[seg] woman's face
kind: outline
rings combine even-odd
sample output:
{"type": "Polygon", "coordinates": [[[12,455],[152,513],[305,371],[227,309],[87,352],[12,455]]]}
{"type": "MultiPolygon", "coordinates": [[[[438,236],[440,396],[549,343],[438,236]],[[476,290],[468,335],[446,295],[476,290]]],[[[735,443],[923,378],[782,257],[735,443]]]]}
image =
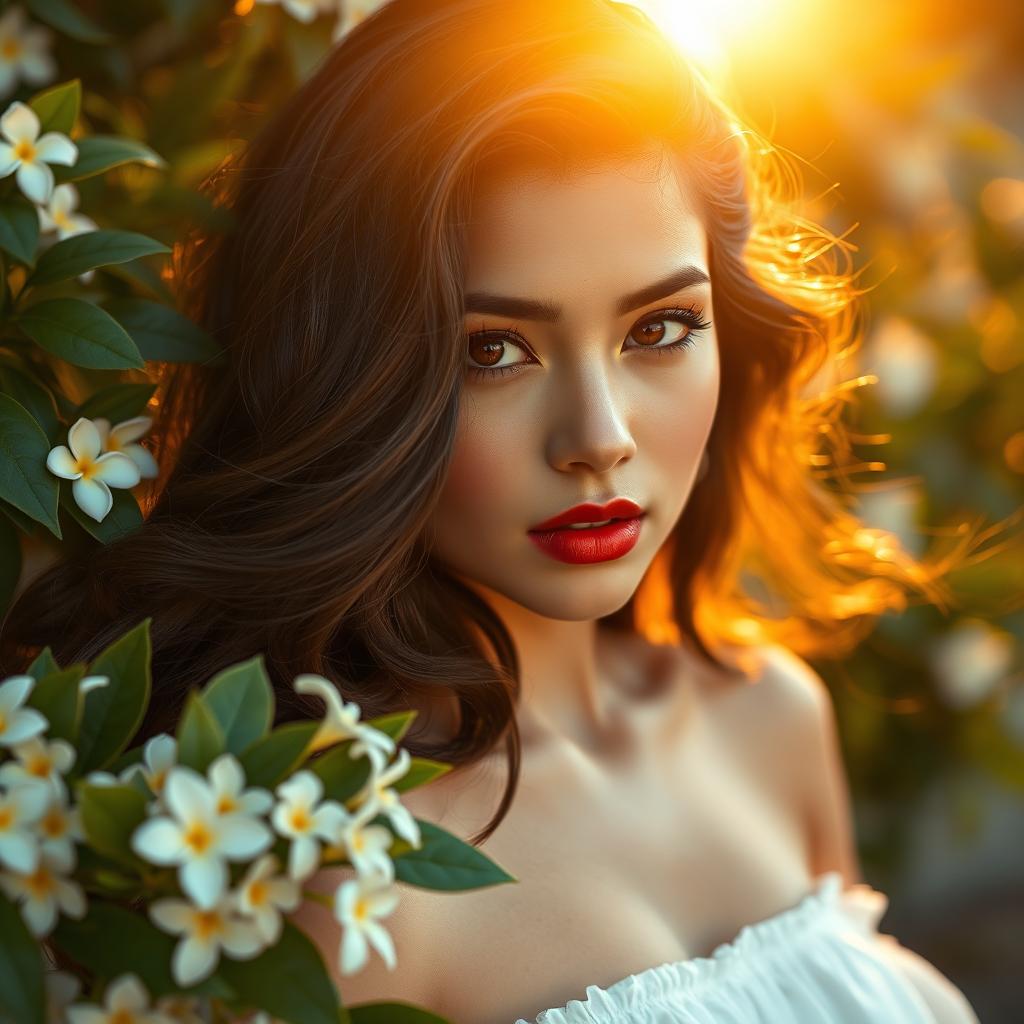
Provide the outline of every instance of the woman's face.
{"type": "Polygon", "coordinates": [[[469,582],[481,584],[539,615],[562,620],[595,619],[625,605],[679,517],[693,485],[716,410],[719,385],[719,356],[714,326],[694,327],[713,320],[705,234],[691,188],[658,150],[650,156],[588,167],[567,178],[536,172],[488,179],[474,195],[466,247],[465,377],[461,413],[452,465],[431,524],[434,556],[469,582]],[[566,562],[549,554],[527,533],[532,527],[583,501],[605,502],[617,496],[631,499],[644,510],[637,539],[626,553],[600,561],[566,562]]]}

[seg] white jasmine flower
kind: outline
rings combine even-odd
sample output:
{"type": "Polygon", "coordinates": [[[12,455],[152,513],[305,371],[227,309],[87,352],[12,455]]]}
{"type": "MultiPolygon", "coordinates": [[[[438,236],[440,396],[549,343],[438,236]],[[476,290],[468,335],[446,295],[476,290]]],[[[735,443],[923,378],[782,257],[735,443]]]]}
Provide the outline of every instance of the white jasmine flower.
{"type": "Polygon", "coordinates": [[[274,804],[273,796],[267,789],[255,788],[244,789],[245,783],[244,772],[236,757],[228,752],[221,755],[213,762],[208,770],[208,775],[215,795],[217,812],[222,815],[239,813],[258,816],[267,813],[274,804]]]}
{"type": "Polygon", "coordinates": [[[271,832],[263,822],[240,813],[223,815],[218,812],[215,791],[200,774],[185,766],[171,768],[166,784],[165,800],[172,816],[155,817],[139,826],[133,834],[131,844],[136,853],[153,863],[180,866],[179,881],[186,894],[202,908],[211,908],[224,896],[228,881],[227,860],[247,860],[265,850],[273,840],[271,832]]]}
{"type": "Polygon", "coordinates": [[[393,763],[380,773],[371,775],[361,793],[365,794],[364,800],[373,804],[377,813],[382,813],[387,817],[397,833],[415,848],[420,848],[422,840],[419,827],[414,817],[401,802],[399,792],[389,786],[406,774],[411,763],[411,756],[406,748],[399,748],[398,755],[393,763]]]}
{"type": "Polygon", "coordinates": [[[0,862],[16,872],[28,873],[35,870],[39,861],[39,842],[33,828],[44,814],[50,797],[47,787],[36,783],[15,786],[6,790],[0,790],[0,862]]]}
{"type": "Polygon", "coordinates": [[[331,853],[343,852],[360,875],[375,874],[394,878],[394,864],[387,851],[393,843],[392,831],[382,825],[367,825],[377,814],[380,809],[371,801],[367,801],[340,826],[330,849],[331,853]]]}
{"type": "Polygon", "coordinates": [[[36,207],[42,233],[56,231],[58,241],[83,233],[98,230],[98,225],[87,216],[74,212],[77,207],[79,199],[77,189],[73,183],[68,182],[56,186],[48,202],[36,207]]]}
{"type": "MultiPolygon", "coordinates": [[[[103,786],[106,785],[117,785],[126,780],[109,772],[100,770],[96,770],[89,773],[86,777],[85,781],[93,785],[103,786]]],[[[136,767],[132,766],[133,770],[136,767]]]]}
{"type": "Polygon", "coordinates": [[[68,432],[68,446],[58,445],[51,449],[46,460],[46,467],[56,476],[74,481],[72,485],[73,497],[80,508],[94,520],[101,522],[109,512],[113,502],[110,487],[129,489],[137,485],[141,479],[138,467],[128,456],[120,452],[107,452],[100,455],[101,445],[100,436],[94,423],[86,417],[80,417],[68,432]]]}
{"type": "Polygon", "coordinates": [[[0,783],[11,785],[31,782],[44,783],[54,793],[63,797],[66,793],[66,785],[62,777],[72,768],[76,755],[75,749],[64,740],[58,739],[47,742],[38,735],[26,741],[13,746],[13,751],[18,760],[5,763],[0,769],[0,783]]]}
{"type": "Polygon", "coordinates": [[[46,969],[44,973],[44,980],[47,1024],[66,1024],[67,1020],[66,1012],[67,1008],[79,995],[81,988],[81,984],[75,976],[63,971],[46,969]]]}
{"type": "Polygon", "coordinates": [[[377,920],[390,914],[397,906],[399,895],[398,887],[388,878],[371,875],[343,882],[336,891],[334,912],[343,929],[343,936],[339,951],[339,967],[343,975],[351,974],[362,968],[368,957],[368,940],[381,955],[390,971],[396,966],[394,946],[390,935],[377,920]]]}
{"type": "Polygon", "coordinates": [[[22,917],[31,932],[37,937],[43,937],[49,934],[56,925],[59,911],[70,917],[82,918],[86,911],[85,895],[78,884],[64,876],[63,865],[45,850],[39,858],[36,867],[29,872],[0,872],[0,884],[10,899],[20,901],[22,917]]]}
{"type": "Polygon", "coordinates": [[[235,959],[248,959],[255,956],[264,948],[254,925],[236,916],[232,900],[225,899],[208,908],[197,907],[183,900],[167,899],[154,902],[150,907],[150,917],[163,931],[184,936],[175,948],[171,966],[174,980],[183,987],[191,985],[210,975],[216,967],[222,950],[235,959]]]}
{"type": "Polygon", "coordinates": [[[26,24],[23,9],[17,5],[9,7],[0,18],[0,96],[6,96],[15,91],[19,80],[34,86],[44,85],[53,81],[57,73],[56,63],[49,51],[53,33],[40,25],[26,24]]]}
{"type": "Polygon", "coordinates": [[[376,754],[382,755],[379,760],[374,760],[375,765],[387,760],[395,750],[395,742],[390,736],[374,727],[360,721],[360,706],[354,702],[345,703],[336,687],[328,680],[317,674],[305,673],[294,677],[293,688],[297,693],[317,696],[324,700],[326,707],[326,715],[314,738],[311,750],[318,750],[341,740],[356,739],[349,753],[353,758],[367,754],[373,759],[376,754]]]}
{"type": "Polygon", "coordinates": [[[27,675],[15,675],[9,677],[0,684],[0,746],[10,747],[23,742],[45,731],[49,725],[45,717],[37,710],[21,706],[28,698],[35,683],[34,677],[27,675]]]}
{"type": "Polygon", "coordinates": [[[301,893],[298,883],[284,876],[274,876],[278,860],[271,854],[267,854],[254,863],[240,882],[237,892],[237,905],[242,914],[254,918],[254,924],[264,943],[269,946],[276,944],[283,928],[281,911],[293,912],[301,903],[301,893]]]}
{"type": "Polygon", "coordinates": [[[135,974],[127,973],[120,976],[106,987],[104,1008],[83,1004],[72,1005],[68,1011],[69,1024],[173,1024],[173,1020],[157,1010],[150,1009],[150,996],[144,985],[135,974]]]}
{"type": "Polygon", "coordinates": [[[36,826],[41,851],[48,854],[63,872],[72,872],[76,862],[75,840],[84,841],[85,837],[78,807],[68,807],[62,797],[54,797],[36,826]]]}
{"type": "Polygon", "coordinates": [[[143,759],[141,763],[133,764],[122,771],[119,778],[121,782],[129,781],[135,773],[140,773],[149,788],[156,798],[149,806],[149,814],[162,813],[165,809],[163,798],[168,773],[177,763],[177,743],[173,736],[162,733],[149,738],[143,749],[143,759]]]}
{"type": "Polygon", "coordinates": [[[292,840],[289,852],[288,873],[292,879],[304,879],[316,869],[320,853],[318,838],[330,842],[348,816],[344,808],[337,802],[328,800],[320,803],[323,792],[321,779],[309,770],[302,770],[277,787],[276,791],[281,800],[274,808],[271,819],[276,830],[281,835],[292,840]]]}
{"type": "Polygon", "coordinates": [[[153,421],[150,416],[138,416],[118,423],[111,429],[109,420],[103,417],[98,417],[92,420],[99,434],[103,450],[109,452],[121,452],[130,458],[136,465],[142,478],[156,478],[159,474],[159,467],[154,457],[147,448],[134,442],[149,430],[153,421]]]}
{"type": "Polygon", "coordinates": [[[26,197],[38,204],[49,201],[54,188],[54,177],[49,164],[74,165],[78,156],[78,148],[66,135],[52,131],[39,136],[40,126],[39,118],[31,107],[19,101],[14,101],[0,118],[0,133],[5,141],[0,141],[0,178],[15,171],[17,184],[26,197]]]}

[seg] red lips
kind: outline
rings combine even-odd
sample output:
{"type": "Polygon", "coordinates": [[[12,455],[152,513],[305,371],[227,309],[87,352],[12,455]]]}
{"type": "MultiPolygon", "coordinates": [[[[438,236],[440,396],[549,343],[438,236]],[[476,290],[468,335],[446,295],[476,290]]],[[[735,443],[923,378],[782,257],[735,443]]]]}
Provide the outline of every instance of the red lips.
{"type": "Polygon", "coordinates": [[[577,505],[549,519],[530,528],[530,532],[553,529],[576,523],[584,523],[601,522],[608,519],[627,519],[643,516],[643,509],[634,502],[625,498],[616,498],[602,506],[591,502],[577,505]]]}

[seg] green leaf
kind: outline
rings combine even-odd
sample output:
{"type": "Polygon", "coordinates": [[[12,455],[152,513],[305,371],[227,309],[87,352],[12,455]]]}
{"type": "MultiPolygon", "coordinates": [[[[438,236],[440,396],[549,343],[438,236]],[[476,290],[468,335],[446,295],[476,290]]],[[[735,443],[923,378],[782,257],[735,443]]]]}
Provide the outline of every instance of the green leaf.
{"type": "Polygon", "coordinates": [[[142,369],[145,364],[133,341],[120,325],[104,310],[86,301],[74,298],[56,298],[35,304],[14,319],[14,323],[44,349],[76,366],[98,369],[142,369]]]}
{"type": "Polygon", "coordinates": [[[92,135],[75,141],[78,149],[78,161],[72,166],[57,165],[53,167],[56,182],[78,181],[128,163],[140,163],[148,167],[161,168],[166,166],[164,159],[149,147],[132,139],[114,136],[92,135]]]}
{"type": "Polygon", "coordinates": [[[131,383],[122,383],[109,386],[94,393],[77,407],[73,416],[72,422],[83,416],[91,419],[102,417],[107,419],[115,426],[122,421],[146,414],[149,400],[157,388],[157,384],[131,383]]]}
{"type": "Polygon", "coordinates": [[[368,724],[390,736],[398,744],[402,740],[418,714],[416,710],[405,711],[389,713],[367,721],[368,724]]]}
{"type": "Polygon", "coordinates": [[[62,510],[73,519],[90,535],[103,544],[107,544],[134,531],[142,524],[143,518],[138,503],[128,489],[111,488],[113,502],[110,510],[100,523],[83,511],[74,500],[71,486],[72,482],[61,480],[59,503],[62,510]]]}
{"type": "Polygon", "coordinates": [[[225,738],[217,719],[198,693],[193,691],[188,698],[185,710],[177,729],[178,762],[199,771],[205,771],[209,764],[225,750],[225,738]]]}
{"type": "Polygon", "coordinates": [[[85,367],[95,370],[140,370],[146,365],[135,344],[111,314],[85,300],[65,298],[38,302],[12,321],[41,347],[78,367],[85,367]]]}
{"type": "Polygon", "coordinates": [[[39,944],[26,927],[19,911],[6,897],[0,894],[0,1019],[19,1024],[44,1024],[44,1007],[43,963],[39,944]]]}
{"type": "Polygon", "coordinates": [[[461,891],[518,881],[478,849],[431,822],[416,819],[421,834],[422,844],[419,849],[413,849],[394,860],[397,879],[424,889],[446,891],[461,891]]]}
{"type": "Polygon", "coordinates": [[[166,362],[214,362],[223,358],[223,352],[210,336],[191,321],[169,306],[138,297],[120,297],[106,301],[103,306],[125,329],[135,342],[145,359],[166,362]]]}
{"type": "Polygon", "coordinates": [[[346,1008],[348,1012],[350,1024],[452,1024],[448,1019],[421,1008],[406,1003],[392,1002],[375,1002],[346,1008]]]}
{"type": "Polygon", "coordinates": [[[38,524],[8,502],[0,498],[0,512],[23,533],[30,535],[34,533],[38,524]]]}
{"type": "Polygon", "coordinates": [[[77,119],[81,104],[81,83],[78,78],[56,85],[37,94],[29,100],[29,105],[40,119],[40,134],[53,131],[66,135],[70,135],[77,119]]]}
{"type": "Polygon", "coordinates": [[[247,779],[250,785],[271,788],[284,779],[302,762],[320,725],[319,721],[304,721],[284,724],[246,748],[239,757],[247,779]]]}
{"type": "Polygon", "coordinates": [[[33,204],[18,196],[8,196],[0,199],[0,247],[16,260],[29,266],[33,265],[35,261],[40,230],[39,216],[33,204]]]}
{"type": "Polygon", "coordinates": [[[56,443],[62,428],[52,393],[35,378],[13,367],[0,365],[0,391],[10,395],[30,413],[43,430],[52,445],[56,443]]]}
{"type": "Polygon", "coordinates": [[[410,791],[452,771],[452,765],[430,759],[412,756],[410,760],[410,765],[405,775],[391,783],[391,787],[398,792],[410,791]]]}
{"type": "Polygon", "coordinates": [[[219,724],[228,751],[237,754],[267,734],[273,719],[274,699],[271,685],[264,668],[262,654],[220,672],[209,681],[203,691],[202,700],[219,724]]]}
{"type": "Polygon", "coordinates": [[[141,861],[131,849],[131,838],[136,828],[146,820],[146,797],[132,785],[93,785],[85,784],[78,787],[79,806],[83,828],[89,843],[93,849],[127,865],[136,866],[141,861]]]}
{"type": "Polygon", "coordinates": [[[127,966],[139,976],[152,996],[159,996],[179,989],[170,974],[170,964],[177,938],[159,930],[143,913],[92,898],[85,918],[79,922],[62,916],[54,933],[55,945],[104,979],[112,979],[125,972],[127,966]]]}
{"type": "Polygon", "coordinates": [[[238,961],[222,956],[216,973],[235,989],[244,1004],[269,1012],[274,1018],[293,1024],[338,1024],[341,1007],[337,992],[316,946],[295,926],[286,920],[279,942],[253,959],[238,961]]]}
{"type": "Polygon", "coordinates": [[[0,518],[0,619],[13,599],[22,571],[22,552],[19,532],[7,518],[0,518]]]}
{"type": "Polygon", "coordinates": [[[117,230],[95,230],[74,235],[58,242],[41,254],[34,271],[29,276],[25,287],[34,287],[69,279],[97,267],[127,262],[144,256],[170,252],[167,246],[145,235],[136,232],[117,230]]]}
{"type": "Polygon", "coordinates": [[[54,658],[50,648],[47,644],[40,652],[26,670],[26,674],[33,676],[37,681],[48,675],[59,671],[60,667],[54,658]]]}
{"type": "Polygon", "coordinates": [[[44,526],[58,538],[63,538],[56,516],[58,493],[58,479],[46,468],[46,460],[51,447],[45,433],[26,408],[7,394],[0,394],[0,497],[44,526]]]}
{"type": "Polygon", "coordinates": [[[82,42],[97,44],[104,44],[112,41],[112,37],[65,0],[25,0],[26,7],[39,20],[45,22],[62,33],[82,42]]]}
{"type": "Polygon", "coordinates": [[[308,762],[307,767],[323,781],[325,797],[341,802],[345,802],[361,790],[370,776],[371,766],[367,757],[353,759],[349,754],[354,741],[348,740],[331,748],[308,762]]]}
{"type": "Polygon", "coordinates": [[[151,649],[149,630],[151,619],[147,618],[101,652],[89,665],[88,674],[109,676],[109,684],[91,691],[86,697],[78,742],[79,755],[75,768],[76,774],[81,775],[95,769],[103,768],[125,749],[140,725],[149,700],[151,689],[150,665],[151,649]]]}
{"type": "Polygon", "coordinates": [[[80,711],[79,684],[85,673],[85,663],[79,663],[64,670],[57,669],[37,679],[27,703],[42,713],[50,724],[48,732],[49,738],[60,738],[74,744],[78,731],[80,711]]]}

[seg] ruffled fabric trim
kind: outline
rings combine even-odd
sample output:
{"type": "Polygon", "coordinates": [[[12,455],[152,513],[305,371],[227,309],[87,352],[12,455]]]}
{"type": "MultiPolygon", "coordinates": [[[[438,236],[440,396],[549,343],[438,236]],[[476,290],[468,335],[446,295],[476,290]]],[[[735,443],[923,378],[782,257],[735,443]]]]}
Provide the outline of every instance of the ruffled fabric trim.
{"type": "Polygon", "coordinates": [[[813,888],[795,905],[769,918],[743,926],[734,939],[720,945],[708,956],[661,964],[631,975],[604,989],[596,985],[587,986],[584,1000],[573,999],[563,1007],[545,1010],[532,1022],[520,1017],[514,1024],[585,1024],[629,1018],[642,1004],[694,996],[697,989],[709,984],[725,982],[726,977],[777,950],[792,952],[798,944],[808,942],[825,927],[868,935],[875,931],[888,906],[888,896],[865,883],[857,883],[843,890],[843,876],[837,871],[830,871],[816,877],[813,888]]]}

